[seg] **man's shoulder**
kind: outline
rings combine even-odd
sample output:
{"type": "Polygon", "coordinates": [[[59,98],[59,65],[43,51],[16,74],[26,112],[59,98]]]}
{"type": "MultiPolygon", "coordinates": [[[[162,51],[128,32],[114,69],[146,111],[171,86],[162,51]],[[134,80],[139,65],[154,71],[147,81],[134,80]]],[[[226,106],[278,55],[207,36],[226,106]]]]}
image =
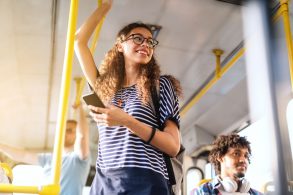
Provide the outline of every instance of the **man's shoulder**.
{"type": "Polygon", "coordinates": [[[198,187],[194,189],[191,193],[193,195],[213,195],[216,193],[213,193],[214,189],[213,184],[211,182],[207,182],[203,184],[202,184],[198,187]]]}
{"type": "Polygon", "coordinates": [[[203,191],[206,192],[210,192],[214,189],[213,184],[210,180],[209,182],[207,182],[203,184],[200,186],[203,191]]]}

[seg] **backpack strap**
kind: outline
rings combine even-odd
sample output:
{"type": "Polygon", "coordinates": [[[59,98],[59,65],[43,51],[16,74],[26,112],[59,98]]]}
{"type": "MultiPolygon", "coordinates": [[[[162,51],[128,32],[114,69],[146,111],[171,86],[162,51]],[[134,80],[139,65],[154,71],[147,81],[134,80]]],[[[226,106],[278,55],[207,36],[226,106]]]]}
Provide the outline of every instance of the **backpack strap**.
{"type": "MultiPolygon", "coordinates": [[[[151,103],[156,115],[159,126],[159,130],[163,131],[164,128],[160,121],[160,114],[159,110],[160,106],[160,99],[159,90],[157,90],[157,86],[156,85],[152,85],[150,90],[151,92],[151,103]]],[[[164,158],[167,169],[170,184],[172,185],[176,184],[176,181],[174,172],[171,160],[169,156],[167,154],[163,153],[164,158]]]]}
{"type": "Polygon", "coordinates": [[[159,130],[163,131],[163,129],[162,125],[160,121],[160,111],[159,113],[160,105],[160,101],[159,90],[157,86],[156,85],[152,85],[150,91],[151,89],[151,97],[150,101],[152,108],[155,113],[155,117],[156,116],[159,127],[159,130]]]}

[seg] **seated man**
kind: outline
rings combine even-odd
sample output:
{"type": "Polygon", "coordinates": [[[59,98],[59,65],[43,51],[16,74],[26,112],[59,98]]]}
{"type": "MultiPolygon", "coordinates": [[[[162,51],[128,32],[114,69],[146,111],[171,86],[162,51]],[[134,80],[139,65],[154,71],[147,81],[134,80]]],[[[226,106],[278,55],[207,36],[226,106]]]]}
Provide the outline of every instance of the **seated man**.
{"type": "Polygon", "coordinates": [[[221,136],[216,139],[213,144],[213,148],[209,154],[209,158],[210,162],[214,165],[217,175],[213,180],[202,185],[194,191],[193,190],[192,194],[197,195],[222,195],[231,194],[260,195],[261,193],[251,188],[250,187],[249,181],[245,178],[245,174],[249,165],[251,152],[250,143],[245,137],[241,137],[236,134],[231,134],[226,136],[221,136]]]}
{"type": "MultiPolygon", "coordinates": [[[[67,119],[62,161],[61,174],[61,195],[81,195],[84,186],[89,172],[90,165],[90,161],[89,156],[90,156],[89,145],[89,129],[85,115],[83,109],[81,105],[73,107],[79,109],[79,116],[78,123],[74,120],[68,120],[67,119]]],[[[44,173],[47,180],[51,178],[52,163],[53,153],[33,153],[26,150],[16,148],[2,144],[0,144],[0,150],[12,159],[16,161],[23,162],[29,164],[38,164],[44,168],[44,173]]]]}

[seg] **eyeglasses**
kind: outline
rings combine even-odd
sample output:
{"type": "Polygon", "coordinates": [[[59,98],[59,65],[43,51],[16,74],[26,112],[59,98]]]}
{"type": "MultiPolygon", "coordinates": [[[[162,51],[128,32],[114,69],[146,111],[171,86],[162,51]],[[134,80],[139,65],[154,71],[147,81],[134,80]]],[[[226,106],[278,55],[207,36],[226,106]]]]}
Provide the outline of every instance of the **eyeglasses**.
{"type": "Polygon", "coordinates": [[[151,48],[155,48],[156,46],[156,44],[157,46],[159,42],[156,40],[152,38],[146,38],[139,34],[132,34],[122,42],[132,39],[135,44],[140,45],[146,40],[147,40],[146,42],[148,47],[151,48]]]}

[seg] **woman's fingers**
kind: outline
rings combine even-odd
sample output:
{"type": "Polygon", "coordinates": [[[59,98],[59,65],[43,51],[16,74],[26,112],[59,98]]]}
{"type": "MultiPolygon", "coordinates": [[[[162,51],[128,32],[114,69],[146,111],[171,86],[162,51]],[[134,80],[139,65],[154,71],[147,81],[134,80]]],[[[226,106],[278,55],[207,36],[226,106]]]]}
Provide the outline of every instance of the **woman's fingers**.
{"type": "Polygon", "coordinates": [[[99,125],[104,125],[108,126],[117,125],[123,125],[123,121],[125,121],[125,112],[116,106],[110,105],[106,108],[97,107],[89,105],[90,106],[88,106],[91,111],[89,114],[95,121],[99,125]]]}
{"type": "Polygon", "coordinates": [[[107,113],[108,109],[106,108],[97,107],[90,105],[89,104],[88,108],[93,111],[97,113],[103,114],[101,113],[107,113]]]}
{"type": "Polygon", "coordinates": [[[98,114],[91,111],[92,112],[89,112],[90,115],[98,125],[110,126],[108,125],[110,125],[110,121],[107,120],[107,115],[103,114],[98,114]]]}

